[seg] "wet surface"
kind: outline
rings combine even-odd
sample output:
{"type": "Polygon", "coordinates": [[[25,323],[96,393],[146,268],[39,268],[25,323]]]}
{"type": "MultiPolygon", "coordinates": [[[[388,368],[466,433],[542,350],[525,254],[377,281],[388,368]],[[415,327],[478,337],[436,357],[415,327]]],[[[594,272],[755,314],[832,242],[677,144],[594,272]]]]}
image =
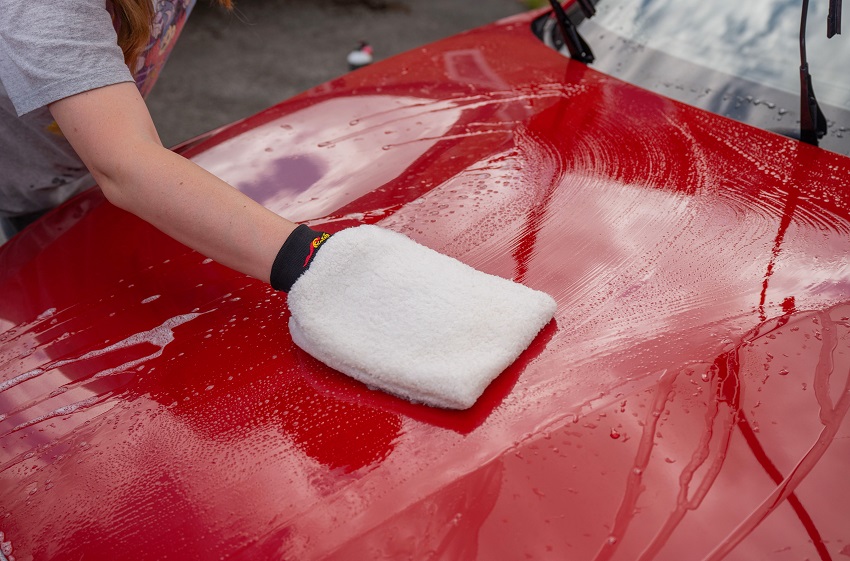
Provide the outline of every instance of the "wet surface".
{"type": "MultiPolygon", "coordinates": [[[[666,0],[619,0],[599,2],[599,11],[592,19],[581,22],[579,30],[589,41],[595,54],[594,69],[690,105],[792,138],[800,139],[800,1],[760,0],[743,5],[733,0],[721,0],[710,5],[666,0]]],[[[807,18],[806,50],[817,100],[827,119],[826,135],[818,141],[821,148],[850,156],[847,132],[850,127],[850,86],[844,66],[850,57],[850,43],[837,37],[828,40],[823,26],[830,9],[828,3],[812,3],[807,18]]],[[[550,45],[562,43],[555,21],[545,17],[536,22],[541,38],[550,45]]]]}
{"type": "Polygon", "coordinates": [[[440,559],[837,559],[849,546],[848,511],[850,285],[848,281],[850,163],[846,158],[706,114],[606,77],[544,49],[522,23],[507,22],[350,75],[234,126],[185,153],[278,213],[335,231],[361,222],[383,225],[480,269],[551,293],[559,303],[555,321],[468,412],[448,412],[415,405],[370,390],[320,365],[293,345],[286,328],[286,297],[184,248],[88,192],[0,249],[0,528],[15,559],[113,559],[132,548],[138,558],[440,559]]]}

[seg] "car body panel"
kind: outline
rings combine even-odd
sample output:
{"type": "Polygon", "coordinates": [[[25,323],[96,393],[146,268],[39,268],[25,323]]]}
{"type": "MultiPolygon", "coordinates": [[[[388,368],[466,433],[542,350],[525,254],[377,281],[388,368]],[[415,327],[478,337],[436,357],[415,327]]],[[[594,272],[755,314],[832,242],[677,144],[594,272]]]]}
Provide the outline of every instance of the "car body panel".
{"type": "Polygon", "coordinates": [[[850,320],[848,158],[713,115],[629,85],[547,50],[530,32],[531,13],[495,23],[359,70],[177,149],[281,215],[332,231],[366,222],[388,227],[484,271],[548,292],[559,302],[556,318],[469,411],[445,411],[410,403],[367,388],[318,363],[294,346],[288,333],[286,296],[189,250],[89,191],[62,206],[0,248],[0,527],[16,559],[423,559],[828,559],[850,550],[849,422],[850,320]]]}

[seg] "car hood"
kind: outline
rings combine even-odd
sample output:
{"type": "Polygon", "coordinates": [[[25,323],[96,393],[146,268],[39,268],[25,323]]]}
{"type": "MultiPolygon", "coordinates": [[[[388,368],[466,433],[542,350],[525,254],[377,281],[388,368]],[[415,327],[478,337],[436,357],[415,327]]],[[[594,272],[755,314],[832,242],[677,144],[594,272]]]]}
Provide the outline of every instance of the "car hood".
{"type": "Polygon", "coordinates": [[[96,188],[70,201],[0,248],[0,525],[15,559],[116,559],[131,552],[135,558],[330,559],[390,558],[491,559],[748,559],[768,555],[826,559],[847,552],[850,367],[850,284],[848,280],[850,159],[710,114],[621,82],[545,48],[531,33],[531,14],[500,21],[354,72],[176,149],[283,216],[334,232],[361,223],[379,224],[484,271],[548,292],[559,302],[555,319],[469,411],[440,411],[375,392],[324,366],[295,347],[287,331],[286,296],[202,257],[106,202],[96,188]]]}

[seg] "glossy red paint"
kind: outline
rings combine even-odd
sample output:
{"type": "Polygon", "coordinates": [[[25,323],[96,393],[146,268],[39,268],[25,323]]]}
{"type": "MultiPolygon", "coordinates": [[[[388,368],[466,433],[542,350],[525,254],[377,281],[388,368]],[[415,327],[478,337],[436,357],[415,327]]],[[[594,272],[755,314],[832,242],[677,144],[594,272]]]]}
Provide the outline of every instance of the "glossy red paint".
{"type": "Polygon", "coordinates": [[[531,35],[525,15],[455,37],[343,77],[179,149],[276,212],[333,231],[361,223],[380,223],[478,268],[551,293],[560,303],[555,321],[469,412],[438,411],[374,392],[330,370],[295,348],[287,332],[286,297],[194,253],[88,191],[0,248],[0,528],[18,561],[30,559],[538,559],[835,559],[850,552],[850,422],[850,284],[848,280],[850,159],[690,108],[615,80],[547,50],[531,35]]]}

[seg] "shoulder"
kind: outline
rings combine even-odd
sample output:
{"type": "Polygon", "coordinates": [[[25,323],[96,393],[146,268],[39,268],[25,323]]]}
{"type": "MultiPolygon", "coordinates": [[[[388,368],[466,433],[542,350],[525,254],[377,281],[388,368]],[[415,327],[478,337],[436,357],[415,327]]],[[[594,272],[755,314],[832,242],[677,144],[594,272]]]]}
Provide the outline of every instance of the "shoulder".
{"type": "Polygon", "coordinates": [[[133,80],[123,60],[123,54],[116,42],[116,35],[111,15],[104,0],[2,0],[3,16],[0,20],[0,78],[18,114],[23,114],[75,93],[122,81],[133,80]]]}

